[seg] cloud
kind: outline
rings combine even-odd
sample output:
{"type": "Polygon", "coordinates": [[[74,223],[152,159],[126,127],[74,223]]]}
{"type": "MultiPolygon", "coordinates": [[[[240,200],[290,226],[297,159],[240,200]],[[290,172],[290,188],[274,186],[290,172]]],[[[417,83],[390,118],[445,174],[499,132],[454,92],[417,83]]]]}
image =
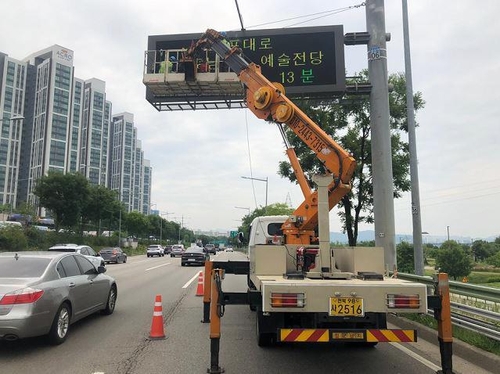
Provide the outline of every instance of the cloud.
{"type": "MultiPolygon", "coordinates": [[[[144,56],[148,35],[191,33],[201,33],[209,27],[223,31],[240,29],[235,3],[227,0],[208,3],[200,0],[170,2],[154,0],[109,2],[94,0],[50,0],[39,2],[28,0],[3,0],[0,4],[2,42],[0,50],[19,60],[56,43],[75,52],[75,75],[81,79],[97,78],[106,81],[107,99],[113,103],[113,113],[132,112],[143,149],[153,168],[153,186],[152,201],[160,210],[172,212],[192,229],[234,229],[245,212],[234,206],[255,208],[265,203],[265,183],[243,180],[240,176],[269,177],[269,203],[285,202],[288,193],[295,207],[303,200],[300,188],[277,176],[278,161],[285,159],[282,140],[275,126],[259,120],[244,110],[220,110],[188,112],[157,112],[145,99],[145,88],[142,82],[144,56]]],[[[500,52],[493,44],[500,32],[496,1],[490,0],[478,4],[463,0],[421,1],[409,3],[410,34],[414,91],[422,91],[427,106],[418,113],[417,143],[423,227],[432,234],[444,231],[448,225],[459,235],[480,237],[499,234],[497,215],[500,210],[500,154],[498,148],[500,108],[496,91],[499,84],[500,52]],[[432,192],[437,190],[445,192],[436,199],[432,192]],[[481,183],[488,185],[487,194],[480,189],[481,183]],[[488,179],[498,183],[487,184],[488,179]]],[[[246,27],[318,12],[352,6],[362,2],[340,0],[331,4],[318,0],[299,2],[254,0],[239,3],[246,27]]],[[[385,1],[386,30],[393,36],[387,44],[389,73],[404,72],[404,63],[401,2],[385,1]]],[[[360,7],[313,21],[299,26],[343,24],[345,32],[366,31],[365,7],[360,7]]],[[[366,46],[345,46],[346,70],[350,75],[367,67],[366,46]]],[[[396,231],[402,233],[412,232],[409,195],[396,202],[396,231]]],[[[286,27],[301,19],[266,25],[261,28],[286,27]]],[[[332,231],[339,231],[340,224],[332,211],[332,231]]]]}

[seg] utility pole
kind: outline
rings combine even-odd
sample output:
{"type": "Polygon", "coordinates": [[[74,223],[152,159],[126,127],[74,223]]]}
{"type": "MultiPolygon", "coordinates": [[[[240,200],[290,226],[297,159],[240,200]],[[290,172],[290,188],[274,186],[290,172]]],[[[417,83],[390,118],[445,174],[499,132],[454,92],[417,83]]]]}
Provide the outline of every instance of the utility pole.
{"type": "Polygon", "coordinates": [[[395,270],[396,262],[395,230],[393,191],[393,180],[391,146],[391,138],[389,116],[388,79],[386,42],[388,37],[385,31],[384,0],[366,0],[366,13],[367,31],[370,36],[368,44],[368,61],[369,79],[372,86],[370,97],[370,109],[371,143],[373,170],[373,190],[374,206],[375,240],[376,245],[384,248],[384,262],[387,271],[395,270]]]}
{"type": "Polygon", "coordinates": [[[411,193],[411,202],[414,252],[414,266],[416,275],[424,275],[424,263],[422,243],[422,229],[420,207],[420,201],[416,139],[414,112],[413,90],[409,34],[408,11],[407,0],[402,0],[403,18],[404,51],[405,61],[406,98],[407,108],[408,133],[409,141],[410,167],[411,193]]]}

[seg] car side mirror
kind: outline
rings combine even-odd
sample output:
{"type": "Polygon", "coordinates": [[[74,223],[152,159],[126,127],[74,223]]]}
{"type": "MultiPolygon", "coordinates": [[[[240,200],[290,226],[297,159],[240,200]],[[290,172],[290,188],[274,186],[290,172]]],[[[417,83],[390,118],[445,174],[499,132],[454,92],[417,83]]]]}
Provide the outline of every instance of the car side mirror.
{"type": "Polygon", "coordinates": [[[105,267],[101,265],[99,266],[98,266],[97,270],[99,274],[104,273],[107,271],[106,267],[105,267]]]}

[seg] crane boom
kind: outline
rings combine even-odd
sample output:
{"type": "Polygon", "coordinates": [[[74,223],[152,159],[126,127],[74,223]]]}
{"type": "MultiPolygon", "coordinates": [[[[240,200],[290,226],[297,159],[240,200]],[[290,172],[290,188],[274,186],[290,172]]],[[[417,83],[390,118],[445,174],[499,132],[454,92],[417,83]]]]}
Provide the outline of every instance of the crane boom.
{"type": "MultiPolygon", "coordinates": [[[[355,169],[355,159],[339,145],[291,101],[286,97],[283,86],[279,83],[272,83],[263,75],[259,66],[244,59],[239,48],[235,46],[231,47],[222,34],[209,28],[197,42],[192,45],[184,54],[183,61],[187,77],[196,77],[195,58],[196,54],[203,48],[210,48],[236,73],[246,90],[246,100],[247,106],[258,118],[286,125],[313,151],[329,173],[333,176],[333,180],[328,187],[328,201],[330,210],[351,190],[350,181],[355,169]]],[[[315,229],[318,224],[318,196],[317,191],[310,191],[293,149],[288,149],[287,152],[305,198],[302,203],[282,226],[286,244],[309,244],[315,240],[315,229]]]]}

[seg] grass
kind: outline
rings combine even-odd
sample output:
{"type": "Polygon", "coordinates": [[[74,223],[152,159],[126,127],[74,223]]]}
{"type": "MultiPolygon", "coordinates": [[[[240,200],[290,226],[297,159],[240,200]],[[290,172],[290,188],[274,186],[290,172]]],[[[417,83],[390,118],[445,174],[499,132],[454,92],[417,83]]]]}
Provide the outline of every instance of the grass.
{"type": "Polygon", "coordinates": [[[475,284],[487,286],[492,286],[492,284],[500,284],[500,273],[493,272],[473,271],[472,271],[468,278],[469,282],[475,284]]]}
{"type": "MultiPolygon", "coordinates": [[[[453,332],[453,338],[459,340],[483,350],[500,356],[500,342],[477,333],[463,328],[459,326],[452,326],[453,332]]],[[[405,314],[401,316],[433,329],[437,331],[437,322],[432,316],[416,314],[405,314]]]]}

